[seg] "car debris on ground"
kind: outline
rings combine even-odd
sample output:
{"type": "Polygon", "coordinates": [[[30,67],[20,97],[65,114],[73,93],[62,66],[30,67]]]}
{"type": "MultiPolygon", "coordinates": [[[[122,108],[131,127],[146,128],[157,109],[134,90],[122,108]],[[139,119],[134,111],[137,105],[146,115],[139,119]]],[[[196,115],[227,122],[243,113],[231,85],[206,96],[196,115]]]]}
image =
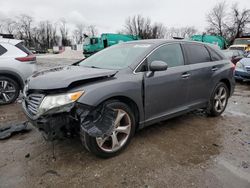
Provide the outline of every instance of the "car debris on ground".
{"type": "Polygon", "coordinates": [[[28,127],[28,121],[26,121],[26,122],[14,124],[13,125],[5,126],[0,128],[0,140],[8,139],[9,138],[14,135],[18,133],[26,133],[31,131],[31,128],[28,127]]]}

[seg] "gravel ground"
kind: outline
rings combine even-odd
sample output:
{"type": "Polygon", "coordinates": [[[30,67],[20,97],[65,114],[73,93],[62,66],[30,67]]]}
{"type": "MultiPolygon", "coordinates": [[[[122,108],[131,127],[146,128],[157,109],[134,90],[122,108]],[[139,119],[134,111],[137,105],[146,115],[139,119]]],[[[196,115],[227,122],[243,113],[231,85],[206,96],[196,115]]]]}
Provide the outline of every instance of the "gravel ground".
{"type": "MultiPolygon", "coordinates": [[[[228,107],[222,116],[217,118],[210,118],[206,117],[201,113],[192,113],[148,127],[138,132],[127,149],[117,157],[105,160],[97,158],[85,150],[78,139],[59,141],[55,142],[54,155],[53,150],[52,143],[45,141],[37,130],[33,128],[31,132],[24,134],[18,134],[9,139],[4,141],[0,141],[0,188],[11,187],[13,188],[32,187],[150,187],[240,187],[245,188],[250,187],[250,84],[238,84],[233,96],[229,101],[228,107]]],[[[0,126],[26,120],[19,104],[11,104],[13,105],[0,106],[0,126]]],[[[53,66],[69,64],[76,60],[46,57],[38,58],[39,70],[53,66]]]]}

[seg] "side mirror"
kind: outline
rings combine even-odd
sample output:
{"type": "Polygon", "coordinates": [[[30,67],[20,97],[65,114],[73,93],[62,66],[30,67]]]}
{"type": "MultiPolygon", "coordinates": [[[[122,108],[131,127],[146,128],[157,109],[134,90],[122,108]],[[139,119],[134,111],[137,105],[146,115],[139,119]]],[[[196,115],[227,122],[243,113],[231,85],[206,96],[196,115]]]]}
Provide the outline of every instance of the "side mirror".
{"type": "Polygon", "coordinates": [[[163,71],[167,70],[168,66],[166,62],[160,61],[155,61],[151,62],[149,66],[151,72],[152,70],[152,72],[159,71],[163,71]]]}

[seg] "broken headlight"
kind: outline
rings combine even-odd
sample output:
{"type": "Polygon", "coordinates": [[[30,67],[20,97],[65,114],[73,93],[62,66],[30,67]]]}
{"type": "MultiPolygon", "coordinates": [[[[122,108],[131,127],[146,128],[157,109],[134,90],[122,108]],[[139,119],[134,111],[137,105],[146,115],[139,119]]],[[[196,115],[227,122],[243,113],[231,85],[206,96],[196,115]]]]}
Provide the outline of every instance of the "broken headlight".
{"type": "Polygon", "coordinates": [[[51,109],[65,105],[69,104],[74,102],[80,98],[84,92],[83,91],[80,91],[72,93],[68,93],[57,95],[49,95],[44,98],[39,108],[39,113],[42,114],[51,109]]]}

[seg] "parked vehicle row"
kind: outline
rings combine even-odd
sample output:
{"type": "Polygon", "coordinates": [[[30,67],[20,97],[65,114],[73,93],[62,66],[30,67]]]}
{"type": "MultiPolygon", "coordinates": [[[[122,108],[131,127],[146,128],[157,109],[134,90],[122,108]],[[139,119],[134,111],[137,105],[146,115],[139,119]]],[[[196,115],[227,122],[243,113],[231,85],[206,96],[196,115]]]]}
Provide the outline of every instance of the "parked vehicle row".
{"type": "Polygon", "coordinates": [[[231,50],[227,49],[229,50],[223,50],[224,55],[235,64],[240,60],[245,57],[244,54],[244,52],[240,50],[231,50]]]}
{"type": "Polygon", "coordinates": [[[235,66],[217,49],[207,44],[188,41],[143,40],[114,45],[99,52],[75,65],[64,67],[57,67],[50,70],[42,71],[35,74],[28,79],[24,89],[23,109],[28,118],[36,128],[44,132],[48,139],[52,140],[75,134],[79,135],[85,147],[97,156],[105,158],[115,156],[127,147],[137,129],[186,113],[193,110],[203,108],[210,116],[218,116],[225,111],[228,99],[234,91],[234,82],[233,75],[235,66]]]}

